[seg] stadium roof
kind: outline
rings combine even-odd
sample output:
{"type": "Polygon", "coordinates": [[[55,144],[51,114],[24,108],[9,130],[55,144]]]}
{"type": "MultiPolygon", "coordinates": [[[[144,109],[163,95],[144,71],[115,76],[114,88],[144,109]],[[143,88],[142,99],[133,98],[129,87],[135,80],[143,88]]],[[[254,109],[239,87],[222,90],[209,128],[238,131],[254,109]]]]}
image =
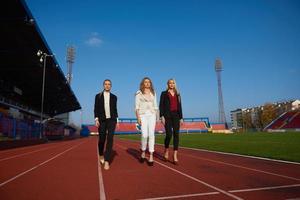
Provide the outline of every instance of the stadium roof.
{"type": "MultiPolygon", "coordinates": [[[[0,97],[14,101],[40,112],[41,108],[41,99],[43,72],[43,65],[37,56],[37,51],[41,50],[49,55],[53,54],[50,49],[31,13],[26,4],[23,0],[5,0],[1,3],[0,22],[1,26],[0,37],[0,97]]],[[[77,99],[69,85],[55,57],[47,57],[45,87],[44,113],[52,116],[80,109],[81,107],[77,99]]]]}

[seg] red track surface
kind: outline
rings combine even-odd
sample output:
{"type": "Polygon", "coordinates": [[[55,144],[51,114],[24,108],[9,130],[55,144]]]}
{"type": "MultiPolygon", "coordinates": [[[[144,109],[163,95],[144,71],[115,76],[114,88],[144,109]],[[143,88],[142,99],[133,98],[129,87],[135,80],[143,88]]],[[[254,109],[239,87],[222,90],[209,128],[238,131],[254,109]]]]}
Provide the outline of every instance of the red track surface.
{"type": "Polygon", "coordinates": [[[169,162],[163,162],[162,158],[163,146],[156,145],[155,163],[153,167],[138,162],[139,154],[139,143],[125,140],[115,140],[113,161],[110,170],[106,171],[98,167],[97,146],[97,138],[91,138],[45,144],[9,150],[0,151],[0,199],[106,199],[143,199],[273,199],[294,199],[300,197],[300,165],[222,154],[181,148],[179,152],[180,163],[176,166],[169,162]]]}

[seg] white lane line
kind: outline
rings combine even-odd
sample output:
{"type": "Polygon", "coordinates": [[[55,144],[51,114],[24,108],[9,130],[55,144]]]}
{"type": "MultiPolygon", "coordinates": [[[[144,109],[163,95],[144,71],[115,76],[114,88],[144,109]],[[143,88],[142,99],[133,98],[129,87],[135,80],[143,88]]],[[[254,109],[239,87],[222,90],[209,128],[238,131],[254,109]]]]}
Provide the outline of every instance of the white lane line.
{"type": "Polygon", "coordinates": [[[221,194],[218,192],[208,192],[206,193],[202,193],[192,194],[182,195],[170,196],[160,197],[152,198],[138,199],[141,200],[163,200],[167,199],[186,198],[190,197],[205,196],[212,195],[221,194]]]}
{"type": "Polygon", "coordinates": [[[213,159],[202,158],[195,156],[190,155],[183,153],[179,153],[186,156],[191,157],[195,159],[201,160],[208,161],[216,163],[230,166],[247,170],[252,171],[253,171],[266,174],[275,176],[292,180],[300,181],[300,179],[298,178],[288,176],[274,173],[266,171],[253,168],[246,167],[239,165],[229,163],[221,161],[211,160],[213,159]]]}
{"type": "Polygon", "coordinates": [[[180,174],[193,180],[200,183],[217,191],[225,195],[233,198],[234,199],[241,200],[243,199],[239,197],[231,194],[227,192],[226,191],[209,184],[196,178],[182,172],[178,170],[172,168],[168,166],[157,161],[154,162],[156,163],[175,172],[180,174]]]}
{"type": "MultiPolygon", "coordinates": [[[[225,195],[233,198],[234,199],[241,200],[243,199],[239,197],[229,193],[221,189],[207,183],[198,179],[187,174],[175,169],[168,166],[164,164],[157,161],[154,162],[166,168],[175,172],[184,176],[197,182],[202,184],[219,192],[225,195]]],[[[126,147],[123,146],[118,144],[122,149],[126,150],[126,147]]]]}
{"type": "Polygon", "coordinates": [[[200,149],[185,147],[179,147],[181,148],[193,150],[198,151],[202,151],[212,153],[222,154],[226,155],[235,156],[243,157],[247,158],[256,159],[268,161],[283,163],[288,164],[300,165],[300,163],[298,162],[289,161],[273,159],[269,158],[261,157],[246,155],[239,154],[235,153],[224,152],[209,150],[204,149],[200,149]]]}
{"type": "Polygon", "coordinates": [[[0,187],[1,187],[10,182],[30,172],[47,163],[56,158],[73,149],[77,147],[83,143],[87,141],[84,141],[79,144],[68,149],[62,152],[47,160],[31,168],[30,169],[18,174],[18,175],[15,176],[1,183],[0,182],[0,187]]]}
{"type": "MultiPolygon", "coordinates": [[[[300,165],[300,162],[287,161],[283,160],[272,159],[270,158],[261,157],[246,155],[239,154],[235,153],[223,152],[211,150],[201,149],[186,147],[179,147],[182,149],[187,149],[191,150],[207,152],[211,153],[222,154],[226,155],[242,157],[246,158],[257,159],[262,160],[275,162],[289,164],[300,165]]],[[[127,139],[119,139],[125,141],[138,142],[137,140],[127,139]]],[[[155,144],[158,145],[163,146],[163,144],[155,144]]],[[[173,145],[170,145],[170,147],[173,147],[173,145]]]]}
{"type": "Polygon", "coordinates": [[[52,146],[44,148],[37,150],[24,153],[12,156],[6,158],[0,159],[0,162],[11,159],[15,158],[20,157],[31,154],[42,151],[53,148],[60,146],[58,145],[54,145],[56,146],[52,146]]]}
{"type": "Polygon", "coordinates": [[[106,198],[104,186],[103,177],[100,163],[99,158],[98,144],[96,150],[97,150],[96,154],[97,158],[97,164],[98,174],[99,186],[100,200],[106,200],[106,198]]]}
{"type": "Polygon", "coordinates": [[[25,146],[8,149],[5,149],[0,151],[0,155],[3,154],[7,153],[8,152],[13,152],[27,150],[34,149],[39,146],[42,145],[47,145],[50,143],[39,143],[41,144],[36,144],[25,146]]]}
{"type": "Polygon", "coordinates": [[[298,197],[294,198],[290,198],[285,200],[300,200],[300,197],[296,198],[298,197]]]}
{"type": "Polygon", "coordinates": [[[300,184],[294,184],[292,185],[275,186],[269,187],[253,188],[248,189],[232,190],[228,192],[232,193],[248,192],[256,191],[269,190],[280,189],[285,188],[300,187],[300,184]]]}
{"type": "MultiPolygon", "coordinates": [[[[206,158],[203,158],[191,155],[184,153],[181,152],[180,154],[183,155],[194,158],[195,159],[203,160],[212,162],[216,163],[230,166],[234,167],[248,170],[262,173],[275,176],[292,180],[300,181],[300,179],[298,178],[288,176],[280,174],[278,174],[266,171],[253,168],[251,168],[235,164],[233,164],[221,161],[214,160],[206,158]]],[[[198,150],[196,149],[191,149],[194,150],[198,150]]],[[[192,148],[187,148],[190,149],[192,148]]]]}

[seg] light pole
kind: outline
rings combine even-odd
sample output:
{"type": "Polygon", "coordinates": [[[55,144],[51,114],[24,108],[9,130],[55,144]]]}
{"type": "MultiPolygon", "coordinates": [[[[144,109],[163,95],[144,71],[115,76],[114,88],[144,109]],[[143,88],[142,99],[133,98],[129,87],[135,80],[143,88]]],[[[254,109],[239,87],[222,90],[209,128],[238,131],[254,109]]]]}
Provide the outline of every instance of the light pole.
{"type": "Polygon", "coordinates": [[[43,71],[42,88],[41,102],[41,106],[40,123],[40,138],[42,138],[42,127],[43,115],[44,103],[44,99],[45,77],[46,73],[45,75],[46,63],[47,57],[52,57],[55,55],[50,55],[41,51],[42,50],[38,50],[37,55],[39,58],[40,56],[40,61],[41,63],[44,62],[43,67],[43,71]]]}

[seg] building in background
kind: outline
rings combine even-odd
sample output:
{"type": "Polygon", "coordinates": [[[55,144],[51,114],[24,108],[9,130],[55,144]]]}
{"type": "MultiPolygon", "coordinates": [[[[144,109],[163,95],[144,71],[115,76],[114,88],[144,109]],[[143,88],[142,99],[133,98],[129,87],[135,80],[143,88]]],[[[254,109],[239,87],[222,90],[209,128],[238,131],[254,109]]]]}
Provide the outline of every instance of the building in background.
{"type": "Polygon", "coordinates": [[[243,128],[243,111],[246,109],[238,109],[231,111],[231,121],[232,129],[238,130],[243,128]]]}
{"type": "Polygon", "coordinates": [[[254,107],[246,108],[239,108],[235,110],[231,111],[231,118],[232,128],[234,131],[251,130],[262,130],[274,120],[279,117],[285,113],[289,111],[292,111],[300,109],[300,100],[292,100],[288,101],[284,101],[273,103],[266,103],[266,104],[254,107]]]}

